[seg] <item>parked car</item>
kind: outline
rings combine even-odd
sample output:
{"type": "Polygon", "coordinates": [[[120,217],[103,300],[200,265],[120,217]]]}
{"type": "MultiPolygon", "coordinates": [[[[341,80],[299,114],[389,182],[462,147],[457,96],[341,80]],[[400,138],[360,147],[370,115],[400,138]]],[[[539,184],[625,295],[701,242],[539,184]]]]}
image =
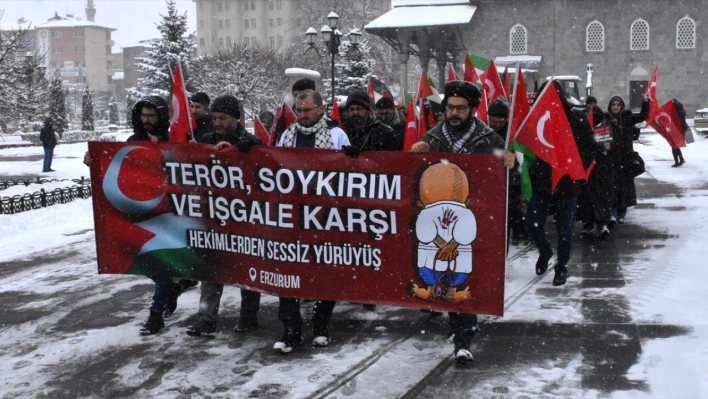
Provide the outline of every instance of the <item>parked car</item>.
{"type": "Polygon", "coordinates": [[[694,121],[694,130],[699,131],[708,132],[708,108],[704,108],[702,109],[698,109],[695,114],[694,121]]]}

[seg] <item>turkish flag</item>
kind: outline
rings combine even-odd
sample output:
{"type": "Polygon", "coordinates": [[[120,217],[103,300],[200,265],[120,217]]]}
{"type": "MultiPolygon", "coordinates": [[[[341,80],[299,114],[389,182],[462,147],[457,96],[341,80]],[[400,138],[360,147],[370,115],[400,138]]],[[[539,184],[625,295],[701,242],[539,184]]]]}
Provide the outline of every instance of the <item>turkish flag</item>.
{"type": "Polygon", "coordinates": [[[658,100],[656,94],[656,87],[657,79],[658,65],[657,65],[644,93],[644,97],[649,92],[650,96],[649,104],[650,106],[648,119],[653,119],[656,113],[659,109],[658,100]]]}
{"type": "Polygon", "coordinates": [[[257,137],[264,143],[268,143],[270,140],[269,136],[264,126],[261,121],[257,116],[254,121],[254,132],[257,137]]]}
{"type": "Polygon", "coordinates": [[[448,82],[452,81],[461,80],[454,68],[453,64],[448,64],[448,82]]]}
{"type": "Polygon", "coordinates": [[[477,118],[484,122],[486,124],[488,124],[488,106],[487,97],[485,89],[483,89],[481,93],[480,105],[478,106],[476,114],[477,118]]]}
{"type": "Polygon", "coordinates": [[[527,147],[539,158],[548,163],[552,168],[552,190],[554,190],[561,177],[569,173],[571,180],[580,180],[585,179],[586,175],[573,133],[570,126],[562,100],[555,88],[556,83],[552,82],[545,87],[516,133],[515,140],[527,147]]]}
{"type": "Polygon", "coordinates": [[[517,132],[521,124],[530,112],[530,107],[528,103],[527,95],[524,78],[520,71],[519,65],[517,63],[517,72],[515,75],[515,82],[512,97],[512,101],[509,119],[509,130],[507,136],[507,148],[510,141],[513,141],[514,137],[510,137],[517,132]]]}
{"type": "Polygon", "coordinates": [[[658,109],[649,121],[649,125],[657,131],[661,136],[665,138],[672,148],[679,148],[686,147],[685,133],[673,101],[669,101],[658,109]]]}
{"type": "Polygon", "coordinates": [[[184,83],[179,59],[178,59],[172,79],[172,98],[169,143],[187,143],[189,134],[193,136],[193,130],[196,129],[196,122],[192,113],[186,91],[184,83]]]}
{"type": "Polygon", "coordinates": [[[465,58],[465,62],[464,79],[465,81],[470,82],[476,84],[480,82],[480,78],[476,71],[476,70],[470,57],[468,54],[465,58]]]}
{"type": "Polygon", "coordinates": [[[407,109],[406,121],[404,134],[403,151],[410,151],[412,145],[419,141],[418,130],[418,122],[415,113],[415,107],[414,103],[411,98],[409,102],[407,109]]]}
{"type": "Polygon", "coordinates": [[[504,88],[493,60],[490,60],[490,65],[488,70],[482,74],[481,78],[487,97],[487,103],[490,104],[498,97],[506,97],[506,93],[504,92],[504,88]]]}

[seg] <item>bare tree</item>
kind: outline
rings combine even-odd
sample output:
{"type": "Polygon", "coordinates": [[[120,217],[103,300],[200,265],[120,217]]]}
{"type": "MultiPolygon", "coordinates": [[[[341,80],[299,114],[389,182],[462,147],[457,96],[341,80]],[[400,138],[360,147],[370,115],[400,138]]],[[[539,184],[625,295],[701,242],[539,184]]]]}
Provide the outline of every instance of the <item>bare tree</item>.
{"type": "Polygon", "coordinates": [[[282,104],[284,94],[287,89],[287,81],[283,72],[288,66],[292,65],[287,56],[276,53],[273,49],[255,46],[244,47],[236,44],[232,50],[219,49],[216,53],[200,57],[192,61],[192,84],[195,90],[205,92],[211,96],[226,94],[235,95],[243,104],[247,114],[257,113],[260,109],[273,109],[282,104]]]}

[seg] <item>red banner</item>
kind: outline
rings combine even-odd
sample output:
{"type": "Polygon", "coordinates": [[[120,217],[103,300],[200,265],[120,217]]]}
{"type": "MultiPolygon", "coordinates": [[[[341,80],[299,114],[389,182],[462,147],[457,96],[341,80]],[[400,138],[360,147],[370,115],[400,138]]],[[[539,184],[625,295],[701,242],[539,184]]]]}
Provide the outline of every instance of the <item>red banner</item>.
{"type": "Polygon", "coordinates": [[[194,144],[109,143],[91,142],[88,149],[94,160],[91,171],[99,273],[162,275],[225,283],[285,297],[337,300],[495,315],[503,315],[506,217],[506,172],[500,160],[491,155],[429,154],[366,152],[353,159],[339,151],[327,150],[257,147],[245,154],[234,148],[214,153],[213,146],[194,144]]]}

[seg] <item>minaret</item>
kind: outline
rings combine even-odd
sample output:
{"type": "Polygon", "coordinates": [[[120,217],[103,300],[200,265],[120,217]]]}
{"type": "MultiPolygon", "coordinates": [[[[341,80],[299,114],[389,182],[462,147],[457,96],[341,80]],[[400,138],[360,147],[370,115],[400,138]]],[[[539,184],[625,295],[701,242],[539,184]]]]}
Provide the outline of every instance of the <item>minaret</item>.
{"type": "Polygon", "coordinates": [[[87,16],[87,20],[91,22],[94,22],[94,17],[96,13],[96,10],[93,4],[93,0],[87,0],[87,3],[85,11],[87,16]]]}

